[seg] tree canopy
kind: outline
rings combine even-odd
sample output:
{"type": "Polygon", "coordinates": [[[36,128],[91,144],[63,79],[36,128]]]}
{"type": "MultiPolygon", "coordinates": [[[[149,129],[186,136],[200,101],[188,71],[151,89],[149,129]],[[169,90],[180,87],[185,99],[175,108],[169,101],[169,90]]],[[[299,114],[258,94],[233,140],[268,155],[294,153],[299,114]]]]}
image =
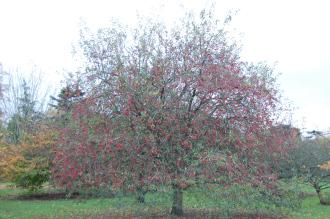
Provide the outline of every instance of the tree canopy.
{"type": "Polygon", "coordinates": [[[55,152],[53,175],[57,184],[71,188],[76,187],[109,185],[119,187],[142,190],[153,184],[171,185],[174,191],[172,213],[176,215],[182,215],[182,190],[197,183],[228,184],[232,182],[249,182],[256,185],[265,183],[269,184],[277,178],[269,163],[285,150],[286,138],[274,128],[277,124],[275,119],[280,101],[276,84],[276,78],[271,68],[264,64],[251,64],[241,60],[238,47],[230,41],[222,26],[215,20],[210,12],[202,11],[198,19],[188,16],[172,29],[159,22],[143,22],[135,30],[128,30],[117,24],[109,28],[100,29],[95,33],[82,31],[80,46],[86,60],[85,71],[81,73],[82,87],[85,95],[74,107],[71,113],[71,123],[60,130],[60,136],[55,152]]]}

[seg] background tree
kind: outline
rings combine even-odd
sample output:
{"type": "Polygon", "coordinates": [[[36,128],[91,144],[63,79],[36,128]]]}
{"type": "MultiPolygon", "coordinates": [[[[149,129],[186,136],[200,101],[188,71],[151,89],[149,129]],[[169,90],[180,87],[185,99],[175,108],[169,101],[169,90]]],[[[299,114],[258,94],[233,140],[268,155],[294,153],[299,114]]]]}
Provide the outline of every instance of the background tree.
{"type": "Polygon", "coordinates": [[[57,97],[54,96],[50,96],[51,100],[51,102],[49,105],[55,109],[60,113],[66,114],[67,113],[71,112],[75,104],[79,103],[82,99],[85,93],[82,91],[81,86],[81,79],[80,79],[78,74],[75,75],[69,72],[68,76],[65,81],[66,85],[62,87],[57,97]]]}
{"type": "Polygon", "coordinates": [[[86,184],[90,178],[94,184],[106,183],[120,187],[126,186],[138,189],[146,185],[158,184],[169,185],[173,188],[173,201],[171,213],[175,215],[183,215],[183,189],[198,183],[226,184],[248,182],[255,185],[270,184],[277,178],[267,161],[277,158],[279,153],[284,153],[285,139],[275,133],[273,127],[277,125],[274,116],[278,111],[279,100],[273,70],[264,64],[253,65],[241,61],[239,57],[239,49],[228,41],[226,33],[208,11],[202,11],[198,20],[189,15],[183,22],[171,29],[160,23],[147,21],[130,33],[117,24],[110,28],[101,29],[94,35],[88,32],[82,34],[81,47],[86,59],[86,71],[81,75],[86,93],[85,100],[76,106],[72,116],[72,125],[62,129],[55,153],[54,167],[53,171],[55,180],[59,185],[70,186],[86,184]]]}
{"type": "Polygon", "coordinates": [[[50,128],[44,105],[41,95],[48,92],[41,87],[42,76],[33,69],[32,74],[28,77],[17,72],[17,74],[7,73],[6,78],[8,85],[3,99],[1,99],[2,107],[4,110],[4,116],[3,120],[6,125],[2,139],[0,170],[0,174],[3,179],[15,182],[18,186],[28,187],[32,189],[38,188],[43,183],[48,180],[50,174],[49,170],[50,168],[49,162],[50,158],[50,146],[54,133],[50,128]]]}
{"type": "Polygon", "coordinates": [[[5,88],[4,83],[4,78],[5,72],[4,72],[2,63],[0,61],[0,83],[1,81],[0,86],[0,97],[3,98],[3,93],[5,88]]]}
{"type": "Polygon", "coordinates": [[[293,164],[292,156],[290,156],[293,151],[297,149],[297,147],[301,144],[302,138],[300,130],[290,125],[285,125],[281,124],[272,128],[273,132],[273,138],[271,138],[268,144],[281,145],[282,153],[277,153],[277,159],[270,159],[270,164],[275,172],[277,172],[279,178],[282,179],[289,180],[296,176],[295,168],[293,164]]]}
{"type": "Polygon", "coordinates": [[[330,172],[327,167],[327,163],[330,159],[330,148],[329,139],[320,135],[316,137],[308,138],[301,141],[296,148],[292,149],[289,153],[289,163],[286,163],[290,168],[292,175],[300,177],[307,183],[313,187],[318,195],[321,204],[328,204],[327,200],[323,197],[322,192],[326,189],[330,188],[330,172]]]}
{"type": "Polygon", "coordinates": [[[40,188],[42,184],[48,181],[50,177],[51,146],[54,142],[54,130],[49,129],[48,125],[39,123],[38,132],[23,136],[18,144],[7,144],[0,149],[0,176],[5,180],[13,182],[18,186],[19,186],[33,190],[40,188]]]}
{"type": "Polygon", "coordinates": [[[79,87],[76,86],[76,87],[68,85],[65,87],[63,87],[57,97],[51,96],[51,99],[56,103],[50,105],[56,109],[59,110],[63,111],[67,113],[71,111],[73,107],[74,104],[77,103],[77,99],[81,98],[84,94],[79,87]]]}
{"type": "Polygon", "coordinates": [[[51,96],[51,103],[49,104],[53,109],[53,114],[54,112],[53,119],[54,125],[60,127],[64,127],[68,125],[70,121],[70,117],[75,105],[79,103],[83,100],[84,93],[77,82],[67,81],[67,85],[65,87],[61,88],[60,93],[56,96],[58,97],[51,96]]]}
{"type": "Polygon", "coordinates": [[[33,132],[34,128],[34,126],[38,123],[38,119],[40,122],[40,114],[36,110],[36,101],[32,99],[30,89],[25,80],[24,79],[21,86],[22,92],[22,96],[19,97],[18,100],[17,112],[11,116],[7,126],[7,128],[9,135],[9,141],[15,144],[19,143],[23,135],[28,132],[33,132]]]}
{"type": "Polygon", "coordinates": [[[46,110],[47,103],[46,98],[48,95],[48,90],[42,86],[42,74],[35,68],[31,70],[31,75],[24,74],[18,70],[15,74],[15,72],[7,72],[4,79],[8,85],[3,97],[1,100],[1,103],[3,111],[3,120],[7,127],[9,133],[7,140],[13,143],[18,143],[24,132],[32,132],[36,130],[32,127],[36,125],[41,118],[41,116],[46,110]]]}

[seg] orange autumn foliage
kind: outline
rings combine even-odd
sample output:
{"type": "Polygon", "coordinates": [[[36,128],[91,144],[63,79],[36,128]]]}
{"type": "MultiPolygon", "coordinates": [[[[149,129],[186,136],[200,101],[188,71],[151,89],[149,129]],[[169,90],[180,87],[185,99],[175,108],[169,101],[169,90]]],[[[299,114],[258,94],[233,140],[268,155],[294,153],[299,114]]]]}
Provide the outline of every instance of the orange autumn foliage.
{"type": "Polygon", "coordinates": [[[330,170],[330,160],[328,161],[323,164],[319,166],[322,170],[330,170]]]}
{"type": "Polygon", "coordinates": [[[23,138],[21,143],[17,144],[11,144],[1,143],[0,152],[0,177],[2,180],[15,181],[19,180],[24,175],[34,172],[42,171],[49,172],[50,162],[49,163],[51,150],[50,149],[54,141],[54,133],[46,129],[46,127],[40,127],[39,132],[32,134],[26,134],[23,138]]]}
{"type": "MultiPolygon", "coordinates": [[[[330,148],[330,137],[325,137],[317,140],[321,142],[320,143],[324,145],[324,147],[326,147],[330,148]]],[[[320,165],[319,164],[320,169],[328,171],[330,170],[330,160],[329,160],[324,163],[320,165]]]]}

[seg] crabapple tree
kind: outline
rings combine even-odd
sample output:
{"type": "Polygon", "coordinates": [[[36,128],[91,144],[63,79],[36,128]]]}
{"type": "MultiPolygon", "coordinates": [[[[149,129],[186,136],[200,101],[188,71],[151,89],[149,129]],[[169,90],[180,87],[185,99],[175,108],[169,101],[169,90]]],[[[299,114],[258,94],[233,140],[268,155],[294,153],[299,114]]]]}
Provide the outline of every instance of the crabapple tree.
{"type": "Polygon", "coordinates": [[[86,71],[81,74],[86,94],[84,101],[76,105],[72,115],[73,123],[62,130],[61,142],[55,152],[54,173],[57,182],[63,185],[110,184],[114,186],[131,188],[142,191],[147,191],[147,187],[154,184],[170,185],[173,189],[173,200],[171,213],[175,215],[183,215],[183,190],[197,183],[226,184],[232,182],[270,183],[276,179],[276,175],[271,169],[267,161],[284,152],[283,146],[286,141],[283,137],[273,132],[279,103],[276,79],[271,68],[264,64],[250,64],[242,61],[239,56],[239,48],[228,40],[225,29],[215,20],[210,12],[202,11],[198,18],[189,16],[172,29],[158,22],[142,22],[134,31],[129,31],[117,24],[100,30],[94,34],[88,31],[82,32],[81,49],[86,61],[86,71]]]}

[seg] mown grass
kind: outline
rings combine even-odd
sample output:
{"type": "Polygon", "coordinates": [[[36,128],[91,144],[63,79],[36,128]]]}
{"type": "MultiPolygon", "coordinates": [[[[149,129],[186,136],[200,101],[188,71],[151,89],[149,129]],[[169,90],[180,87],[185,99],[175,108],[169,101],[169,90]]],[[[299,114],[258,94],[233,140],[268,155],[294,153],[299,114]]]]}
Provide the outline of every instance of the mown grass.
{"type": "Polygon", "coordinates": [[[76,200],[67,200],[45,201],[34,201],[0,200],[0,210],[1,214],[0,218],[66,218],[71,217],[76,215],[93,214],[99,214],[101,213],[118,211],[122,209],[133,207],[132,199],[126,198],[122,200],[114,199],[102,199],[76,200]]]}
{"type": "MultiPolygon", "coordinates": [[[[297,211],[292,213],[292,217],[298,219],[329,219],[330,217],[330,206],[326,205],[321,205],[318,197],[315,191],[311,186],[306,186],[306,184],[303,188],[305,192],[309,195],[304,198],[303,199],[301,208],[297,211]]],[[[329,189],[323,192],[324,197],[330,198],[330,191],[329,189]]]]}
{"type": "Polygon", "coordinates": [[[330,217],[330,206],[321,205],[317,196],[315,195],[316,196],[311,196],[304,198],[302,205],[302,207],[298,210],[300,211],[295,212],[292,214],[293,218],[300,219],[329,219],[330,217]]]}
{"type": "MultiPolygon", "coordinates": [[[[134,196],[118,196],[114,198],[101,198],[79,199],[70,200],[68,199],[45,201],[33,200],[19,200],[4,198],[10,196],[15,196],[29,193],[29,191],[19,189],[7,188],[5,189],[0,189],[0,218],[80,218],[99,217],[96,215],[118,215],[122,214],[129,215],[141,215],[155,213],[169,212],[171,205],[171,192],[166,190],[162,192],[148,193],[146,197],[146,204],[138,204],[134,196]]],[[[290,218],[294,218],[301,219],[306,218],[311,219],[315,218],[324,219],[330,218],[330,206],[324,206],[320,205],[317,196],[309,196],[303,199],[301,208],[293,209],[283,207],[287,204],[283,201],[282,206],[272,204],[274,200],[270,201],[259,194],[254,192],[249,188],[244,188],[237,186],[227,190],[219,189],[191,189],[185,192],[184,197],[184,205],[186,210],[210,211],[215,210],[219,211],[226,216],[225,211],[229,214],[235,212],[268,212],[274,215],[281,215],[286,214],[290,218]]],[[[314,191],[310,187],[297,185],[297,189],[310,193],[314,191]]]]}

